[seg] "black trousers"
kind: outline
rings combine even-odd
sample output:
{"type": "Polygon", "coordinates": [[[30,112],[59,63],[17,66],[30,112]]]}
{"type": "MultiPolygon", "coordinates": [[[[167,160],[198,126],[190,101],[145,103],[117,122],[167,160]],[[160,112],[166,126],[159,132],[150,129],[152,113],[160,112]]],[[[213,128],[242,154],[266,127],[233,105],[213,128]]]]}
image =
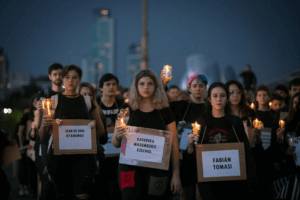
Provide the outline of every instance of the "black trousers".
{"type": "Polygon", "coordinates": [[[82,194],[86,194],[90,195],[93,181],[97,169],[95,155],[89,155],[85,154],[81,155],[54,155],[49,154],[48,163],[47,165],[49,173],[53,181],[57,196],[57,199],[61,200],[68,199],[73,199],[77,195],[82,194]]]}
{"type": "Polygon", "coordinates": [[[119,164],[119,181],[122,197],[123,200],[132,200],[147,199],[163,200],[168,199],[171,195],[170,185],[171,175],[170,171],[134,166],[129,165],[119,164]]]}
{"type": "Polygon", "coordinates": [[[0,189],[1,197],[2,195],[1,199],[3,198],[4,200],[8,200],[11,188],[10,184],[7,179],[7,177],[5,173],[1,167],[0,168],[0,187],[1,185],[0,189]]]}

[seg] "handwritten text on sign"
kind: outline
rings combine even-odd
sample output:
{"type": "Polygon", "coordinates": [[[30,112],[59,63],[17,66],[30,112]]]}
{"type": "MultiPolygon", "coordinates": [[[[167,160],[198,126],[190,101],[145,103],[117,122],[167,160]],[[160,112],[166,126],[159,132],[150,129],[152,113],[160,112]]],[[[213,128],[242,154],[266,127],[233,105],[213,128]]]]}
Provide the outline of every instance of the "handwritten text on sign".
{"type": "Polygon", "coordinates": [[[164,148],[165,138],[163,137],[137,133],[128,133],[126,149],[125,153],[125,157],[129,159],[133,159],[143,161],[159,163],[162,163],[163,152],[164,148]]]}
{"type": "Polygon", "coordinates": [[[92,149],[91,132],[91,128],[88,126],[79,126],[73,125],[75,126],[59,126],[59,149],[62,150],[73,150],[88,149],[92,149]]]}
{"type": "Polygon", "coordinates": [[[205,178],[218,177],[239,176],[241,175],[240,168],[239,155],[239,151],[237,150],[223,150],[219,151],[202,151],[203,177],[205,178]]]}

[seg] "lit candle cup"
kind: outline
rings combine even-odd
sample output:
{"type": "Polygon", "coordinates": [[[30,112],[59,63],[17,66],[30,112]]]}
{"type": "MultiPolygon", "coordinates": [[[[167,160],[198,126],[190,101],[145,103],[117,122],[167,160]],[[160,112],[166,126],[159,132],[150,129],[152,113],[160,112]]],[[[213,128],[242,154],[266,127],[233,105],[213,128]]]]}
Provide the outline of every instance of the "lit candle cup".
{"type": "Polygon", "coordinates": [[[51,119],[53,115],[53,111],[51,109],[52,106],[51,101],[50,99],[45,99],[43,100],[42,100],[43,116],[45,118],[51,119]]]}
{"type": "Polygon", "coordinates": [[[129,101],[129,99],[125,99],[125,103],[128,103],[129,101]]]}
{"type": "Polygon", "coordinates": [[[119,121],[120,122],[120,126],[123,128],[126,128],[126,124],[124,122],[123,116],[119,121]]]}
{"type": "Polygon", "coordinates": [[[197,144],[198,138],[198,134],[200,130],[201,127],[199,123],[198,125],[196,121],[195,123],[192,124],[193,129],[193,133],[191,134],[196,135],[194,144],[197,144]]]}
{"type": "Polygon", "coordinates": [[[269,107],[273,106],[272,105],[272,102],[269,102],[269,107]]]}
{"type": "Polygon", "coordinates": [[[256,118],[253,122],[253,125],[255,129],[259,130],[263,129],[263,125],[262,121],[261,121],[257,119],[256,118]]]}
{"type": "Polygon", "coordinates": [[[254,103],[251,103],[250,107],[251,109],[255,109],[255,107],[254,103]]]}
{"type": "Polygon", "coordinates": [[[164,73],[165,71],[165,76],[166,78],[170,78],[172,75],[172,66],[168,65],[165,65],[163,69],[164,73]]]}
{"type": "Polygon", "coordinates": [[[286,121],[280,120],[279,123],[280,128],[284,128],[285,122],[286,121]]]}

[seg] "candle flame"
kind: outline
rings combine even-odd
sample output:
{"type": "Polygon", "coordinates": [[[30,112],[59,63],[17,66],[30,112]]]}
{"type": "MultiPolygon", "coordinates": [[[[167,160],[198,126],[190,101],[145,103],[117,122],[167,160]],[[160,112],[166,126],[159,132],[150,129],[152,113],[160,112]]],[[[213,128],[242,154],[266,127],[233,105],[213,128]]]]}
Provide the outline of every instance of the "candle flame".
{"type": "Polygon", "coordinates": [[[269,106],[271,107],[272,106],[272,102],[269,102],[269,106]]]}
{"type": "Polygon", "coordinates": [[[129,101],[129,99],[125,99],[125,103],[128,103],[129,101]]]}
{"type": "Polygon", "coordinates": [[[252,108],[250,109],[254,109],[255,106],[254,103],[251,103],[250,107],[252,108]]]}

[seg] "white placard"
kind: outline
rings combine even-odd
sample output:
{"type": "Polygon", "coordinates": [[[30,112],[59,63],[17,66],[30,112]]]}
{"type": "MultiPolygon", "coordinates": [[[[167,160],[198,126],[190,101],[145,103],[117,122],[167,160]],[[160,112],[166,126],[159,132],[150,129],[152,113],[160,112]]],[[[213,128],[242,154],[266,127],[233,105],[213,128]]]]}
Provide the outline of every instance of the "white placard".
{"type": "Polygon", "coordinates": [[[219,151],[203,151],[202,153],[203,175],[204,178],[221,177],[236,176],[240,176],[241,174],[240,170],[239,151],[237,150],[223,150],[219,151]]]}
{"type": "Polygon", "coordinates": [[[192,133],[192,129],[187,128],[183,128],[183,131],[181,135],[179,148],[183,150],[186,150],[188,145],[188,135],[192,133]]]}
{"type": "Polygon", "coordinates": [[[75,126],[59,126],[59,149],[62,150],[73,150],[88,149],[92,149],[91,130],[92,129],[88,126],[79,126],[73,125],[75,126]]]}
{"type": "Polygon", "coordinates": [[[261,133],[262,145],[265,150],[270,146],[271,142],[271,132],[267,132],[263,131],[261,133]]]}
{"type": "Polygon", "coordinates": [[[137,133],[133,133],[129,132],[127,136],[127,141],[125,153],[125,158],[129,159],[133,159],[143,161],[158,163],[162,163],[163,154],[165,139],[164,137],[150,135],[137,133]]]}
{"type": "Polygon", "coordinates": [[[120,152],[120,148],[115,148],[117,147],[113,146],[112,142],[113,134],[115,133],[108,133],[108,140],[106,144],[104,145],[103,146],[104,150],[105,148],[105,152],[103,152],[107,155],[112,154],[119,154],[120,152]]]}

